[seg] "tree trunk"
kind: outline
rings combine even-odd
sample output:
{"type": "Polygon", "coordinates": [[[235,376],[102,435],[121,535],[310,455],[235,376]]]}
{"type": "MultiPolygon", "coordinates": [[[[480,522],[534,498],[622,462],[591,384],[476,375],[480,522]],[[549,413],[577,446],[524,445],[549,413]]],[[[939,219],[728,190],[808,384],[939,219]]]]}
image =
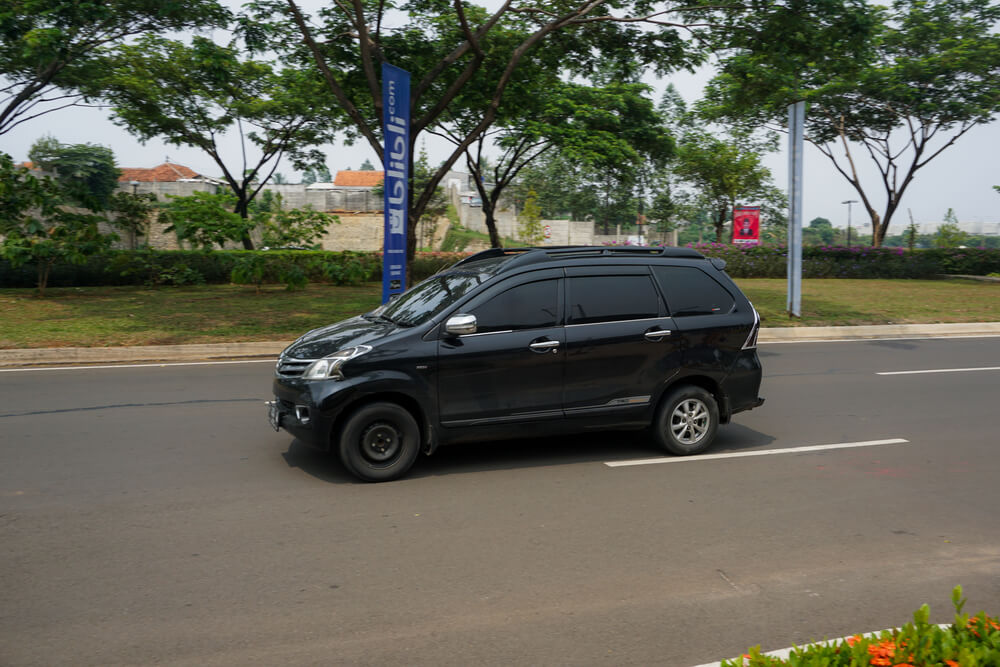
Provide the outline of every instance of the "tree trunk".
{"type": "Polygon", "coordinates": [[[882,232],[880,215],[873,210],[870,213],[873,232],[872,247],[881,247],[884,234],[882,232]]]}
{"type": "MultiPolygon", "coordinates": [[[[238,199],[235,211],[244,220],[248,219],[248,203],[246,195],[246,189],[237,193],[238,199]]],[[[245,250],[254,250],[254,244],[248,232],[244,232],[241,238],[242,245],[245,250]]]]}
{"type": "Polygon", "coordinates": [[[484,218],[490,239],[491,247],[496,248],[502,248],[503,244],[496,226],[495,215],[495,208],[493,202],[483,198],[482,203],[482,209],[484,214],[484,218]]]}

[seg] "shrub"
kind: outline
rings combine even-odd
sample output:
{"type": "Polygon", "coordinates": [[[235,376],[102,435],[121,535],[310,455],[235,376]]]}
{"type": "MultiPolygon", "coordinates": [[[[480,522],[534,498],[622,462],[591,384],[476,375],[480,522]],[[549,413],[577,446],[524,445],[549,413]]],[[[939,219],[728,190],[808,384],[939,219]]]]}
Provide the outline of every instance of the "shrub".
{"type": "Polygon", "coordinates": [[[940,666],[957,667],[969,665],[1000,665],[1000,622],[982,612],[974,617],[961,613],[966,600],[962,598],[962,590],[960,585],[953,590],[952,601],[956,611],[953,625],[943,627],[929,623],[929,606],[923,605],[913,616],[913,621],[899,628],[867,636],[856,635],[846,639],[793,649],[787,659],[761,654],[759,646],[740,658],[722,661],[722,667],[850,667],[870,665],[874,667],[921,667],[940,666]]]}
{"type": "MultiPolygon", "coordinates": [[[[1000,268],[1000,249],[964,249],[956,248],[907,251],[902,248],[880,247],[804,246],[802,252],[803,278],[834,278],[877,279],[930,278],[940,274],[954,275],[961,274],[985,275],[1000,268]]],[[[727,264],[726,270],[732,277],[747,278],[781,278],[787,275],[787,247],[782,245],[763,245],[743,247],[717,243],[688,245],[707,256],[723,258],[727,264]]]]}

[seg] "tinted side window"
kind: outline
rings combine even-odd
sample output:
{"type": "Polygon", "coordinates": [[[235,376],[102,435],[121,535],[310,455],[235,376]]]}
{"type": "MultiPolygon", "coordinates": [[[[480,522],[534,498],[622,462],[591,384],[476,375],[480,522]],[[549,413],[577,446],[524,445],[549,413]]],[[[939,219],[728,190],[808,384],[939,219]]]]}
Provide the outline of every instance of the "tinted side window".
{"type": "Polygon", "coordinates": [[[701,270],[693,267],[662,266],[653,268],[653,272],[667,300],[667,306],[672,316],[719,314],[729,313],[735,305],[735,298],[723,286],[701,270]]]}
{"type": "Polygon", "coordinates": [[[569,279],[570,324],[580,324],[650,318],[659,317],[660,303],[655,289],[648,275],[574,277],[569,279]]]}
{"type": "Polygon", "coordinates": [[[554,326],[557,322],[558,292],[557,293],[558,280],[545,280],[516,286],[493,297],[486,302],[470,311],[477,319],[477,331],[481,333],[500,331],[529,329],[554,326]]]}

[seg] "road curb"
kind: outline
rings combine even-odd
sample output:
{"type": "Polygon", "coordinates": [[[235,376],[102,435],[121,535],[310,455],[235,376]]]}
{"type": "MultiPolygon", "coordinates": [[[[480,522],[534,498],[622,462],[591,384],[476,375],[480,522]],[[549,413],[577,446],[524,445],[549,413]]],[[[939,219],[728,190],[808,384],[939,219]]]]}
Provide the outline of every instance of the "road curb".
{"type": "MultiPolygon", "coordinates": [[[[291,341],[280,341],[116,347],[73,347],[0,350],[0,367],[40,366],[62,364],[104,364],[162,362],[211,361],[263,358],[275,358],[291,341]]],[[[808,327],[762,328],[758,340],[760,344],[843,340],[868,340],[906,338],[977,336],[1000,336],[1000,323],[982,323],[910,324],[863,326],[808,327]]]]}

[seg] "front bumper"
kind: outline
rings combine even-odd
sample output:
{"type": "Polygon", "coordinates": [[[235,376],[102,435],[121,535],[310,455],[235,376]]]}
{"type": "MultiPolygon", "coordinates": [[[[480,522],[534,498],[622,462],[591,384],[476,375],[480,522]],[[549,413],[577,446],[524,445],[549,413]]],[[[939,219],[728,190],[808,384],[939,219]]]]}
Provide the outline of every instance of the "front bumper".
{"type": "Polygon", "coordinates": [[[331,449],[331,435],[335,422],[355,394],[352,381],[317,381],[313,382],[275,378],[272,387],[275,399],[267,403],[270,426],[283,429],[308,446],[326,451],[331,449]]]}

